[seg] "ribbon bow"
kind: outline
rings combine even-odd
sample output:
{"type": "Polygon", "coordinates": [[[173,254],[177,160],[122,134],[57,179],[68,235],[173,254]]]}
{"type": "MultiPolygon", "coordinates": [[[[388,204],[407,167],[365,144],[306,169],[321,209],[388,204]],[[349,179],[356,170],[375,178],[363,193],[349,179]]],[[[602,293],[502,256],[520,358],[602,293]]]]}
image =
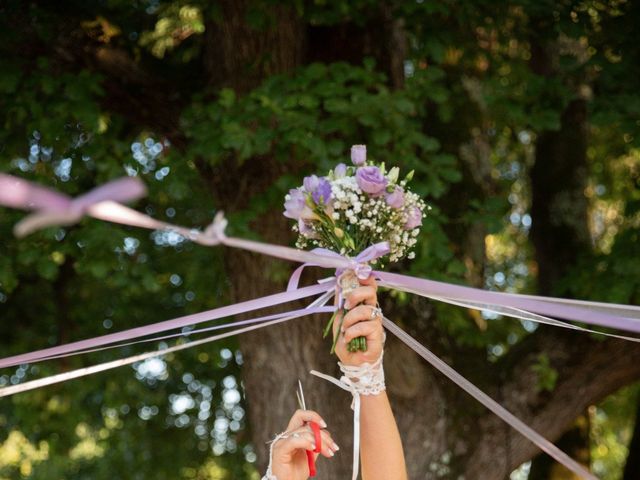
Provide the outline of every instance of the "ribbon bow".
{"type": "Polygon", "coordinates": [[[86,215],[91,215],[92,207],[102,202],[108,201],[119,202],[127,202],[143,197],[146,193],[146,189],[141,180],[135,177],[124,177],[100,186],[87,193],[74,198],[16,177],[0,173],[0,204],[11,207],[36,211],[15,225],[14,232],[17,237],[23,237],[40,229],[58,225],[70,225],[76,223],[86,215]]]}
{"type": "MultiPolygon", "coordinates": [[[[346,260],[349,265],[336,270],[336,277],[340,276],[345,270],[353,270],[359,279],[366,280],[370,275],[373,270],[368,263],[387,254],[390,252],[390,247],[388,242],[384,241],[371,245],[353,258],[341,255],[331,250],[323,248],[317,248],[311,251],[311,253],[328,258],[346,260]]],[[[291,291],[297,289],[303,269],[308,266],[323,266],[319,263],[311,262],[307,262],[296,269],[291,276],[288,284],[287,291],[291,291]]]]}

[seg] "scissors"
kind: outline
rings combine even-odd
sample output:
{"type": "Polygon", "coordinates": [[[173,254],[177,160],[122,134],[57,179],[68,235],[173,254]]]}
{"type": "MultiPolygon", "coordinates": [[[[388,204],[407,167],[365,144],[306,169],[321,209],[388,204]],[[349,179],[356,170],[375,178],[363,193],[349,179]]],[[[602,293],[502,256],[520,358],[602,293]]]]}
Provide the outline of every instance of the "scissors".
{"type": "MultiPolygon", "coordinates": [[[[310,450],[306,450],[310,477],[315,477],[317,472],[316,470],[314,453],[321,453],[321,437],[319,424],[313,421],[305,422],[311,429],[314,435],[316,449],[312,451],[310,450]]],[[[301,381],[298,379],[298,389],[296,393],[299,406],[302,410],[307,410],[301,381]]]]}

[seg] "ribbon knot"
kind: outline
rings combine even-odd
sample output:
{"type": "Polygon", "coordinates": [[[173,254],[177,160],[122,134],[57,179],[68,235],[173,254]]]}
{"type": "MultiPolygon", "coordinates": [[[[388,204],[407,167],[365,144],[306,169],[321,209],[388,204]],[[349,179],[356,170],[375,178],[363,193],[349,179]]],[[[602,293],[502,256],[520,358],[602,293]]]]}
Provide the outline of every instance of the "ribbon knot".
{"type": "Polygon", "coordinates": [[[221,244],[226,237],[225,230],[228,224],[228,221],[225,217],[223,211],[219,211],[215,216],[213,222],[206,228],[204,232],[196,236],[195,241],[203,245],[210,246],[215,246],[221,244]]]}
{"type": "Polygon", "coordinates": [[[16,208],[20,208],[35,211],[14,226],[14,233],[19,237],[25,236],[37,230],[52,226],[75,224],[87,214],[92,215],[93,207],[103,202],[125,202],[138,199],[146,195],[146,188],[140,179],[136,177],[124,177],[99,186],[87,193],[74,198],[25,180],[5,174],[0,174],[0,204],[16,208]]]}
{"type": "Polygon", "coordinates": [[[371,245],[354,257],[349,257],[325,248],[316,248],[310,252],[319,257],[317,262],[309,262],[305,263],[296,269],[291,276],[288,284],[287,291],[291,291],[297,289],[303,269],[308,266],[325,266],[322,261],[323,257],[327,259],[339,259],[345,261],[345,266],[336,269],[335,275],[338,277],[346,270],[350,270],[354,271],[358,278],[365,281],[371,274],[373,270],[369,263],[374,260],[384,256],[390,252],[390,247],[388,242],[384,241],[371,245]]]}

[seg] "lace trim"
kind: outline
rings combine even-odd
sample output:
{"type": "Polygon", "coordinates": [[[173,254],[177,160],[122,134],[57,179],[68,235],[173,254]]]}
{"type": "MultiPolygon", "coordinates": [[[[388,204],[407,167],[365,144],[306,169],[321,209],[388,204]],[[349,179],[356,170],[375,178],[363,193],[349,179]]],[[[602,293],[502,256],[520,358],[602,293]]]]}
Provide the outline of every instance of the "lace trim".
{"type": "Polygon", "coordinates": [[[377,395],[386,390],[383,363],[384,351],[377,360],[371,364],[365,363],[359,366],[352,366],[343,364],[339,361],[338,364],[343,375],[340,380],[353,394],[368,395],[377,395]]]}

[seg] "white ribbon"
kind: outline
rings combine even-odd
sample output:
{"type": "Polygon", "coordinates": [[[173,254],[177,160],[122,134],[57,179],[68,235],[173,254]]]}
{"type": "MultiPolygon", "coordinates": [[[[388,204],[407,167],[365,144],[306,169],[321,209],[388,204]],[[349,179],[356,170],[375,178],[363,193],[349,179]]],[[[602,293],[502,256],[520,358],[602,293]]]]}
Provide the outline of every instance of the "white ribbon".
{"type": "Polygon", "coordinates": [[[328,375],[312,370],[311,374],[324,379],[345,390],[351,393],[353,397],[351,407],[354,412],[354,440],[353,459],[352,480],[356,480],[358,476],[359,466],[360,436],[360,425],[361,395],[377,395],[385,390],[384,380],[383,359],[384,353],[382,352],[377,360],[372,363],[364,363],[358,366],[346,365],[340,362],[337,362],[344,375],[339,380],[328,375]]]}
{"type": "Polygon", "coordinates": [[[333,377],[311,369],[311,374],[324,379],[351,393],[353,397],[351,408],[354,410],[354,438],[353,459],[352,480],[357,480],[359,468],[360,433],[360,395],[354,383],[347,376],[342,376],[340,380],[333,377]]]}

